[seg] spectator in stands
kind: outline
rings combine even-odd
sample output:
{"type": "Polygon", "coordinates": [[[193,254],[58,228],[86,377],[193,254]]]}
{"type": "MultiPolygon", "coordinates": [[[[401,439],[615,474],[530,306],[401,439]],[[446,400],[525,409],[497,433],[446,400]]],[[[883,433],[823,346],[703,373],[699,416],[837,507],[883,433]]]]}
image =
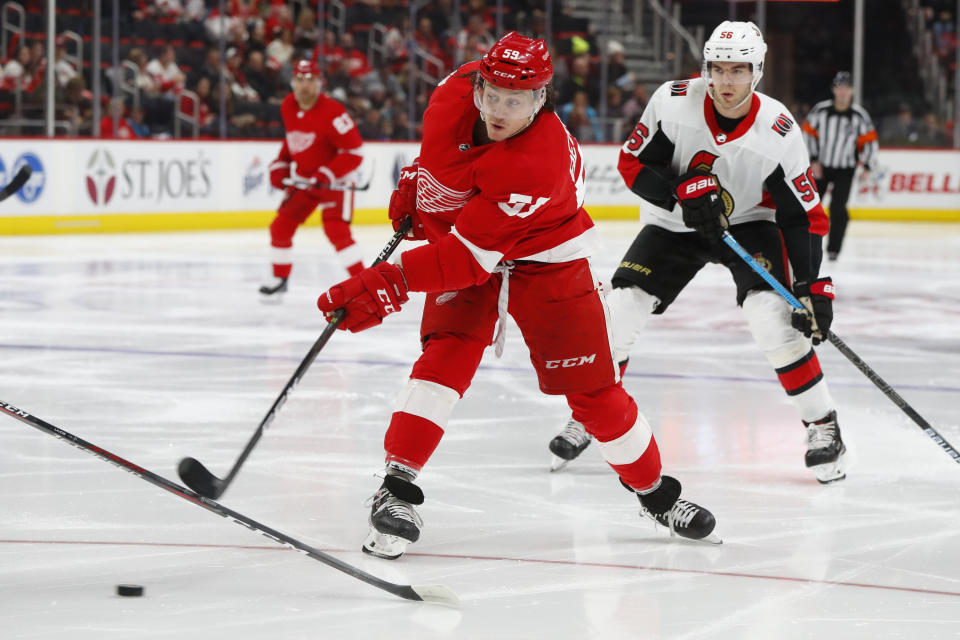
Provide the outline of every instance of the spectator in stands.
{"type": "Polygon", "coordinates": [[[558,88],[557,100],[561,104],[573,102],[575,93],[581,90],[585,91],[590,105],[596,105],[599,101],[599,83],[598,74],[590,74],[590,59],[588,53],[581,53],[573,58],[569,75],[558,88]]]}
{"type": "MultiPolygon", "coordinates": [[[[340,47],[337,41],[337,34],[332,30],[327,30],[324,35],[324,39],[322,52],[323,56],[323,62],[322,67],[327,75],[337,75],[344,58],[344,52],[340,47]]],[[[319,43],[314,47],[313,54],[313,59],[320,63],[320,47],[319,43]]]]}
{"type": "Polygon", "coordinates": [[[469,14],[466,24],[457,35],[457,61],[465,62],[479,59],[493,44],[495,40],[482,15],[478,13],[469,14]]]}
{"type": "Polygon", "coordinates": [[[107,114],[102,117],[99,125],[100,137],[106,139],[118,138],[119,139],[134,139],[139,137],[136,131],[131,125],[131,121],[127,118],[125,104],[123,97],[117,97],[110,100],[107,114]],[[116,119],[116,135],[114,135],[114,123],[116,119]]]}
{"type": "Polygon", "coordinates": [[[558,116],[575,138],[581,142],[603,142],[604,138],[596,111],[593,107],[589,105],[587,91],[579,88],[574,94],[572,101],[561,106],[558,111],[558,116]]]}
{"type": "Polygon", "coordinates": [[[32,78],[31,74],[33,67],[30,47],[27,45],[21,45],[17,50],[16,54],[12,59],[8,61],[3,70],[3,89],[10,91],[14,91],[19,87],[22,89],[31,84],[32,78]]]}
{"type": "Polygon", "coordinates": [[[191,94],[184,94],[180,101],[180,113],[189,118],[196,118],[197,124],[201,132],[205,130],[209,132],[215,120],[215,116],[210,106],[212,91],[210,78],[204,75],[199,77],[193,91],[199,100],[195,101],[191,94]]]}
{"type": "Polygon", "coordinates": [[[387,63],[391,65],[393,71],[399,72],[406,61],[408,57],[407,45],[410,33],[410,24],[409,15],[402,13],[396,15],[394,24],[387,28],[384,38],[384,45],[387,52],[387,63]]]}
{"type": "MultiPolygon", "coordinates": [[[[602,123],[603,136],[605,140],[621,140],[620,135],[624,128],[623,117],[623,94],[619,88],[615,85],[611,85],[607,87],[606,122],[602,123]]],[[[630,124],[635,127],[635,122],[630,124]]]]}
{"type": "Polygon", "coordinates": [[[429,55],[436,58],[441,62],[426,62],[423,68],[426,73],[439,81],[446,74],[446,70],[452,65],[452,60],[448,63],[449,57],[442,44],[433,29],[433,23],[429,17],[423,16],[418,20],[418,27],[414,37],[418,46],[429,55]]]}
{"type": "Polygon", "coordinates": [[[458,59],[461,64],[473,61],[480,60],[489,48],[483,42],[477,34],[472,33],[468,35],[463,47],[457,50],[458,59]]]}
{"type": "Polygon", "coordinates": [[[161,49],[159,56],[150,61],[146,66],[145,71],[162,95],[171,98],[185,86],[185,76],[176,62],[176,51],[173,46],[167,45],[161,49]]]}
{"type": "Polygon", "coordinates": [[[243,68],[243,73],[250,86],[256,91],[263,102],[268,102],[279,104],[283,99],[278,97],[273,74],[265,65],[263,52],[256,50],[252,51],[248,51],[246,64],[243,68]]]}
{"type": "Polygon", "coordinates": [[[293,41],[295,48],[305,50],[311,49],[320,39],[320,29],[314,11],[307,7],[301,9],[297,18],[293,34],[293,41]]]}
{"type": "Polygon", "coordinates": [[[883,128],[883,140],[885,144],[892,146],[912,146],[916,144],[919,138],[919,132],[913,117],[913,113],[910,105],[906,103],[902,103],[897,114],[893,118],[889,118],[883,128]]]}
{"type": "Polygon", "coordinates": [[[946,129],[936,114],[931,112],[924,116],[918,132],[917,145],[925,147],[947,147],[951,146],[951,141],[947,138],[946,129]]]}
{"type": "Polygon", "coordinates": [[[278,36],[272,39],[268,45],[266,51],[268,64],[274,68],[280,70],[284,78],[289,81],[290,73],[294,51],[293,40],[293,34],[291,28],[283,28],[278,36]]]}
{"type": "Polygon", "coordinates": [[[622,87],[629,84],[633,84],[635,80],[633,74],[628,71],[625,62],[625,48],[620,42],[613,40],[609,40],[607,47],[607,56],[608,80],[610,84],[615,84],[622,87]]]}
{"type": "Polygon", "coordinates": [[[140,48],[132,48],[128,55],[128,61],[132,62],[136,69],[132,71],[132,76],[126,79],[137,89],[149,95],[158,95],[160,92],[160,85],[150,74],[147,70],[148,58],[145,51],[140,48]]]}
{"type": "Polygon", "coordinates": [[[365,53],[356,47],[354,37],[352,33],[348,31],[343,34],[341,41],[341,46],[343,53],[343,66],[346,73],[353,78],[364,76],[371,72],[371,68],[369,62],[365,53]]]}
{"type": "Polygon", "coordinates": [[[955,22],[950,10],[944,9],[939,12],[937,19],[933,23],[931,28],[933,36],[933,42],[937,55],[946,62],[951,62],[955,59],[955,55],[957,44],[957,38],[955,22]]]}
{"type": "MultiPolygon", "coordinates": [[[[284,2],[275,2],[270,5],[264,26],[266,36],[265,40],[269,41],[279,36],[284,29],[290,29],[292,35],[296,29],[290,9],[290,6],[284,2]]],[[[314,14],[314,22],[316,22],[315,15],[310,9],[310,14],[314,14]]]]}
{"type": "Polygon", "coordinates": [[[127,117],[125,121],[127,125],[133,133],[136,138],[150,138],[150,128],[144,122],[144,111],[141,107],[135,106],[130,109],[127,117]]]}
{"type": "Polygon", "coordinates": [[[78,71],[71,62],[66,59],[67,50],[66,45],[67,40],[63,35],[56,37],[55,50],[55,63],[54,68],[57,87],[62,89],[66,87],[67,83],[78,75],[78,71]]]}
{"type": "Polygon", "coordinates": [[[200,78],[204,77],[213,82],[218,81],[221,73],[220,64],[220,53],[217,46],[211,46],[207,48],[204,63],[197,69],[193,72],[192,77],[189,82],[192,86],[198,84],[200,78]]]}
{"type": "Polygon", "coordinates": [[[637,83],[634,87],[631,97],[623,104],[621,114],[624,119],[624,124],[628,129],[627,134],[622,136],[618,136],[616,140],[626,139],[635,126],[637,121],[644,110],[649,100],[649,95],[646,86],[642,83],[637,83]]]}
{"type": "Polygon", "coordinates": [[[58,118],[69,121],[72,125],[75,132],[82,135],[91,133],[93,104],[91,92],[86,89],[85,81],[81,75],[76,75],[68,81],[62,93],[59,97],[61,101],[58,107],[58,118]]]}
{"type": "Polygon", "coordinates": [[[260,20],[255,22],[251,28],[249,36],[246,43],[245,50],[248,54],[253,51],[257,51],[264,54],[264,60],[266,63],[266,51],[268,44],[268,39],[267,37],[268,31],[264,21],[260,20]]]}
{"type": "Polygon", "coordinates": [[[385,140],[389,139],[384,131],[382,114],[378,109],[368,108],[363,115],[363,119],[359,121],[358,129],[361,136],[365,141],[370,140],[385,140]]]}

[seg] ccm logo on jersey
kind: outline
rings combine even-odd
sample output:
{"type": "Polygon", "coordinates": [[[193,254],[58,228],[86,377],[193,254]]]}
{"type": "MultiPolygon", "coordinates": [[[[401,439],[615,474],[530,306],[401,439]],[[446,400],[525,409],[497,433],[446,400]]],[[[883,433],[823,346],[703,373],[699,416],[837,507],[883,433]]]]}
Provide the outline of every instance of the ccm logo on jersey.
{"type": "Polygon", "coordinates": [[[569,368],[593,363],[597,354],[590,354],[592,355],[568,358],[560,360],[547,360],[544,366],[548,369],[561,368],[569,368]]]}

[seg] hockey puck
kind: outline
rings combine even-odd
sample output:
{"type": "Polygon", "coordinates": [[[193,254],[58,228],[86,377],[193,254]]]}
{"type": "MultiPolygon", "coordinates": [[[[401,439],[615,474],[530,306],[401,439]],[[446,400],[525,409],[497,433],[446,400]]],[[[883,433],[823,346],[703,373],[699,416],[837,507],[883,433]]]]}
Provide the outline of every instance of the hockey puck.
{"type": "Polygon", "coordinates": [[[128,597],[136,597],[144,595],[144,586],[128,584],[122,584],[117,586],[116,589],[117,595],[128,597]]]}

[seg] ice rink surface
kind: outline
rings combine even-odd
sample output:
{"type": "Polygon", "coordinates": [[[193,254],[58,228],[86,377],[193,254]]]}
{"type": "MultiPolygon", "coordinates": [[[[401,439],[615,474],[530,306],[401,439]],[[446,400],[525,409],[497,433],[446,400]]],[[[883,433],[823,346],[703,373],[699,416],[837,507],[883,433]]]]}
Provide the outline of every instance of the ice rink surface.
{"type": "MultiPolygon", "coordinates": [[[[511,326],[502,360],[489,351],[472,387],[455,411],[446,436],[419,481],[426,495],[423,536],[404,558],[390,563],[359,552],[367,528],[365,500],[379,485],[383,434],[395,399],[418,353],[419,295],[382,326],[359,335],[336,333],[294,392],[225,496],[223,504],[392,582],[449,585],[463,601],[460,610],[401,600],[227,521],[22,423],[0,416],[0,638],[33,640],[389,638],[622,639],[940,639],[960,636],[960,467],[829,343],[816,349],[836,400],[852,464],[845,482],[823,487],[803,466],[804,434],[799,418],[749,335],[726,270],[708,266],[665,315],[654,317],[636,348],[624,383],[654,427],[667,471],[684,482],[684,494],[715,512],[723,546],[677,541],[637,516],[637,500],[624,491],[593,445],[567,469],[550,474],[547,444],[567,418],[563,398],[540,395],[519,331],[511,326]],[[144,598],[120,598],[113,593],[117,583],[142,584],[144,598]]],[[[314,304],[317,294],[343,277],[319,228],[304,228],[297,238],[291,290],[282,306],[260,305],[255,291],[267,272],[267,231],[0,238],[0,399],[176,482],[176,461],[191,455],[224,476],[324,326],[314,304]]],[[[960,446],[960,226],[853,222],[839,263],[824,265],[839,287],[833,330],[953,444],[960,446]]],[[[608,278],[639,225],[601,222],[604,247],[594,266],[608,278]]],[[[368,257],[375,255],[392,233],[386,226],[355,228],[368,257]]]]}

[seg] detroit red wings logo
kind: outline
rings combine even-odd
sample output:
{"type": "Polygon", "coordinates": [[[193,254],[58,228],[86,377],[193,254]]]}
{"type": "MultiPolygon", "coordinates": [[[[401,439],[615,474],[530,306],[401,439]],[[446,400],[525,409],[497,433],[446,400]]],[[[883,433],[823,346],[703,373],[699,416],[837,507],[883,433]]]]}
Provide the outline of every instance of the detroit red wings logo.
{"type": "Polygon", "coordinates": [[[713,177],[716,182],[725,215],[730,216],[734,208],[734,201],[730,192],[725,189],[714,172],[714,164],[719,156],[707,151],[702,150],[694,154],[688,165],[688,170],[700,169],[709,173],[713,177]]]}
{"type": "Polygon", "coordinates": [[[316,136],[316,132],[294,131],[288,131],[286,135],[286,139],[289,149],[292,154],[297,154],[309,148],[314,143],[316,136]]]}

